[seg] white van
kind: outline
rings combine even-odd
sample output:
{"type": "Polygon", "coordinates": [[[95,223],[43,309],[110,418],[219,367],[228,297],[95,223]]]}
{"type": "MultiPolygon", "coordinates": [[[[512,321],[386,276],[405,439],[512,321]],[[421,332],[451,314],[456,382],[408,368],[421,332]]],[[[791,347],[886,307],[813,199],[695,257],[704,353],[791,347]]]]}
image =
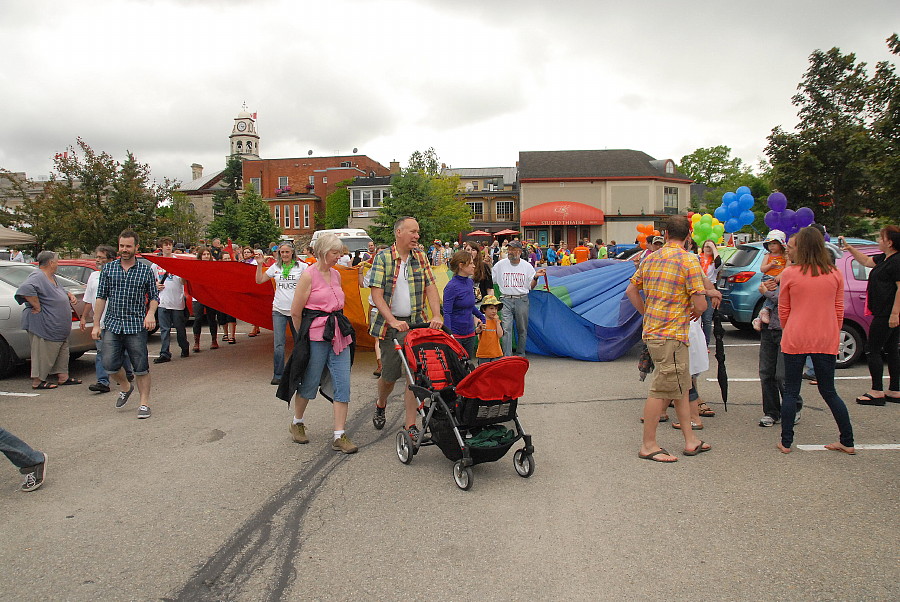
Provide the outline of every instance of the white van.
{"type": "Polygon", "coordinates": [[[318,237],[324,234],[335,234],[349,250],[352,255],[357,250],[367,251],[368,247],[368,243],[373,241],[364,229],[346,228],[342,229],[327,229],[314,231],[310,245],[314,245],[318,237]]]}

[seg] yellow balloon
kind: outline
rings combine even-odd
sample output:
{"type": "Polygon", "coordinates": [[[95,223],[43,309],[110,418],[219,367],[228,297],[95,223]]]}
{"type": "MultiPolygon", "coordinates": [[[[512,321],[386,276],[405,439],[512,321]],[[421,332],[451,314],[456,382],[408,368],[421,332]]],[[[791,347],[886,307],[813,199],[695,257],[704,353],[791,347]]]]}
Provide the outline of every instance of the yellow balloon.
{"type": "Polygon", "coordinates": [[[721,224],[721,223],[717,218],[713,217],[712,224],[713,226],[721,224]]]}
{"type": "Polygon", "coordinates": [[[701,216],[699,213],[694,213],[691,217],[691,222],[694,223],[700,220],[701,216]]]}

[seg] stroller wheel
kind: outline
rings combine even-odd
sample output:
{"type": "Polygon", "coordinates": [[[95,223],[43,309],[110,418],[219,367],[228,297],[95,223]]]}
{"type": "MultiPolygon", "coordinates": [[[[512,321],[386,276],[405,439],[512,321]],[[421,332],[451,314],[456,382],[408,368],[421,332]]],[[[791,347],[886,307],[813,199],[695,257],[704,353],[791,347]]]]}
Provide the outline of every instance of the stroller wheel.
{"type": "Polygon", "coordinates": [[[533,456],[530,454],[526,454],[524,450],[520,449],[515,452],[513,457],[513,461],[516,471],[521,477],[526,478],[530,477],[534,473],[535,463],[533,456]]]}
{"type": "Polygon", "coordinates": [[[465,467],[462,465],[462,461],[456,461],[453,466],[453,477],[456,484],[461,490],[467,490],[471,488],[474,478],[472,470],[470,467],[465,467]]]}
{"type": "Polygon", "coordinates": [[[396,441],[396,450],[398,458],[403,464],[410,464],[414,455],[414,445],[408,432],[404,431],[397,432],[396,441]]]}

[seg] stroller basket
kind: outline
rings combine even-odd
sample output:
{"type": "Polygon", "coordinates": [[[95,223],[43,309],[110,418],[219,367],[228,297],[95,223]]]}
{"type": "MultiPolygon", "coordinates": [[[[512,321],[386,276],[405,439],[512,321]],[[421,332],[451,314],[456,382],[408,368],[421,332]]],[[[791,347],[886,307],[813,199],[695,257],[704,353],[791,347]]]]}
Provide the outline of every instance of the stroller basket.
{"type": "MultiPolygon", "coordinates": [[[[455,462],[463,457],[463,451],[460,447],[453,430],[452,423],[446,415],[436,409],[429,423],[429,428],[433,441],[439,448],[448,460],[455,462]]],[[[485,447],[468,446],[468,451],[473,465],[477,464],[497,461],[505,455],[508,451],[521,437],[516,436],[500,445],[485,447]]]]}
{"type": "Polygon", "coordinates": [[[465,398],[460,397],[457,402],[455,413],[460,423],[468,427],[478,427],[512,420],[516,416],[517,400],[488,400],[465,398]]]}

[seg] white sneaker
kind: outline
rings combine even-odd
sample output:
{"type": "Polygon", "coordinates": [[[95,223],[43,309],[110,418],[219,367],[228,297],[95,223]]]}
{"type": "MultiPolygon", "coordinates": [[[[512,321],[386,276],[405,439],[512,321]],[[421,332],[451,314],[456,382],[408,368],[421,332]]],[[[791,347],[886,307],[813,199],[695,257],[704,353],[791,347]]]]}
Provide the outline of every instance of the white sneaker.
{"type": "Polygon", "coordinates": [[[795,425],[799,423],[801,419],[801,409],[797,409],[794,420],[795,425]]]}
{"type": "Polygon", "coordinates": [[[767,415],[762,417],[759,421],[759,427],[773,427],[778,421],[767,415]]]}

